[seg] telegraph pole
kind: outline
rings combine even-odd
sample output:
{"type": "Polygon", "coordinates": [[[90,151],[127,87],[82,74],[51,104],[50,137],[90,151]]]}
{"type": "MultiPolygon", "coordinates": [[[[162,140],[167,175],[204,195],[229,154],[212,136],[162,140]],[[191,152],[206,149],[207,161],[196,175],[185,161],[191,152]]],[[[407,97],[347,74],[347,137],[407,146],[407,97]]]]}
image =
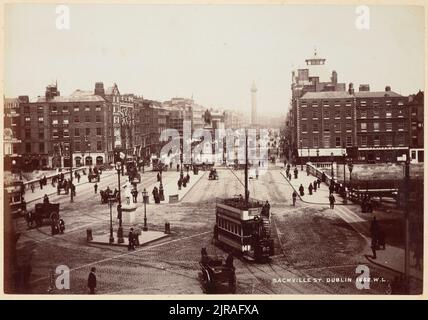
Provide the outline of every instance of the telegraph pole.
{"type": "Polygon", "coordinates": [[[404,201],[405,205],[404,209],[405,227],[405,260],[404,264],[405,278],[405,288],[407,294],[410,290],[409,286],[410,274],[410,245],[409,210],[410,185],[409,181],[410,179],[409,168],[410,160],[408,155],[406,155],[405,168],[404,191],[404,201]]]}

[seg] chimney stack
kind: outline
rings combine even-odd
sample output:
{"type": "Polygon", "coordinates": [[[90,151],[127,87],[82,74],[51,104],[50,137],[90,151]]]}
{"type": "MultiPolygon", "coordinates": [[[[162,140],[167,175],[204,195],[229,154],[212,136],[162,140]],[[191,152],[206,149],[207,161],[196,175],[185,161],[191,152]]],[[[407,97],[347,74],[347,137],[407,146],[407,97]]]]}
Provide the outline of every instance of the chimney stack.
{"type": "Polygon", "coordinates": [[[359,91],[370,91],[370,89],[369,84],[360,84],[359,89],[359,91]]]}
{"type": "Polygon", "coordinates": [[[96,82],[95,84],[94,95],[102,96],[102,98],[105,94],[103,83],[104,82],[96,82]]]}
{"type": "Polygon", "coordinates": [[[353,83],[349,83],[348,92],[350,95],[353,95],[354,93],[353,83]]]}

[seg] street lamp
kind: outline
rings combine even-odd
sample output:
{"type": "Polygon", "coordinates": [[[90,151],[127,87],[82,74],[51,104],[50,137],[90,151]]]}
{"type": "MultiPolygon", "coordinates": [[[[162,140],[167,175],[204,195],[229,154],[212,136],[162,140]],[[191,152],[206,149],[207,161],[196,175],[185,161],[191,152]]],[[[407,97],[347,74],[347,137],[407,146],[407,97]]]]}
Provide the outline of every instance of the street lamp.
{"type": "Polygon", "coordinates": [[[148,196],[148,194],[145,188],[144,189],[142,193],[143,194],[144,210],[144,222],[143,231],[148,231],[147,222],[146,211],[146,207],[148,196]]]}
{"type": "Polygon", "coordinates": [[[110,212],[110,231],[109,244],[113,244],[114,242],[113,232],[112,217],[112,213],[113,199],[109,198],[109,202],[110,212]]]}
{"type": "Polygon", "coordinates": [[[116,161],[115,169],[117,170],[118,178],[118,199],[119,205],[118,203],[117,209],[119,221],[119,226],[117,234],[118,239],[118,243],[122,243],[124,242],[122,224],[122,215],[121,196],[121,189],[120,178],[121,168],[123,171],[122,164],[119,160],[117,163],[116,161]]]}
{"type": "Polygon", "coordinates": [[[300,141],[300,148],[301,154],[300,161],[301,167],[301,171],[303,171],[303,151],[302,142],[302,138],[300,141]]]}
{"type": "Polygon", "coordinates": [[[334,155],[332,151],[331,154],[331,177],[333,180],[334,176],[334,172],[333,168],[334,160],[334,155]]]}
{"type": "Polygon", "coordinates": [[[319,150],[318,147],[316,151],[317,157],[317,166],[318,168],[319,156],[319,150]]]}
{"type": "Polygon", "coordinates": [[[180,148],[180,152],[181,150],[180,157],[180,165],[181,163],[180,170],[180,178],[182,181],[184,177],[183,170],[183,142],[184,144],[183,138],[180,138],[180,143],[181,141],[180,148]]]}
{"type": "Polygon", "coordinates": [[[347,200],[346,185],[346,157],[347,155],[344,151],[343,156],[343,168],[344,180],[343,184],[344,192],[344,199],[343,203],[346,204],[347,204],[347,200]]]}

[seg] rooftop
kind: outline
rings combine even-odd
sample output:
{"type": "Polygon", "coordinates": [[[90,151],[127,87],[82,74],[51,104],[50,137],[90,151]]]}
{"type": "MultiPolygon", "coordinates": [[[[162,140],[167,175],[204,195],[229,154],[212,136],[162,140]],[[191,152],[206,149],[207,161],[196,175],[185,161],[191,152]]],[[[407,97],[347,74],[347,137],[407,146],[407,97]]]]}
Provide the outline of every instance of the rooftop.
{"type": "MultiPolygon", "coordinates": [[[[49,102],[56,102],[60,103],[69,102],[104,102],[105,100],[101,97],[102,96],[94,95],[92,91],[82,91],[84,90],[77,89],[69,96],[56,96],[49,100],[49,102]]],[[[46,97],[39,96],[33,102],[41,103],[46,102],[46,97]]]]}
{"type": "Polygon", "coordinates": [[[373,98],[392,97],[402,97],[402,95],[392,91],[374,91],[376,92],[368,91],[358,91],[360,92],[355,92],[354,94],[356,98],[373,98]]]}
{"type": "Polygon", "coordinates": [[[346,98],[350,98],[354,97],[347,92],[347,91],[327,91],[323,92],[308,92],[303,95],[300,99],[302,100],[307,99],[337,99],[346,98]]]}

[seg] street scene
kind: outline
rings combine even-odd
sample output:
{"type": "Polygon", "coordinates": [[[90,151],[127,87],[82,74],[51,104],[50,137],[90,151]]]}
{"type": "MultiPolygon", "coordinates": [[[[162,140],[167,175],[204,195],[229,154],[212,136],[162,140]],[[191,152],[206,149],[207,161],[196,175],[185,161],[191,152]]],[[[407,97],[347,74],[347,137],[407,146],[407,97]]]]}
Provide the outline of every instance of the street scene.
{"type": "MultiPolygon", "coordinates": [[[[290,27],[284,17],[316,16],[317,8],[284,7],[276,12],[271,6],[259,9],[193,6],[169,8],[136,6],[132,7],[91,5],[51,6],[49,13],[37,5],[9,5],[6,10],[6,43],[10,43],[4,100],[3,171],[4,294],[36,295],[172,295],[241,295],[423,295],[424,183],[423,109],[424,105],[423,58],[423,12],[411,7],[348,10],[342,7],[322,7],[334,27],[340,14],[351,17],[349,28],[358,40],[362,31],[376,39],[398,30],[396,36],[415,48],[415,60],[403,62],[406,50],[397,47],[387,62],[375,62],[385,71],[394,58],[412,73],[403,78],[401,68],[387,74],[370,69],[372,55],[360,53],[362,61],[368,65],[364,72],[343,62],[349,52],[339,46],[333,49],[327,26],[297,42],[302,48],[285,59],[294,66],[284,66],[267,53],[265,59],[257,58],[262,52],[251,52],[255,69],[250,72],[239,70],[253,64],[236,60],[232,64],[222,54],[235,58],[256,44],[243,37],[243,28],[258,20],[252,31],[262,44],[282,52],[277,38],[268,36],[271,27],[290,27]],[[23,52],[32,45],[22,40],[30,36],[24,16],[43,20],[35,32],[47,33],[55,43],[74,42],[84,27],[92,32],[83,36],[77,59],[87,56],[94,65],[93,73],[83,75],[69,66],[60,71],[48,65],[45,74],[36,66],[34,80],[17,82],[24,58],[23,52]],[[168,20],[174,28],[150,30],[172,41],[171,50],[187,65],[189,76],[179,84],[182,67],[170,68],[171,80],[165,79],[170,58],[144,51],[150,48],[171,48],[128,22],[141,15],[147,19],[138,26],[150,28],[153,14],[168,20]],[[131,51],[110,47],[112,39],[100,32],[112,16],[118,15],[125,25],[110,27],[113,34],[127,31],[143,37],[142,43],[121,43],[131,51]],[[218,89],[196,78],[198,65],[217,78],[216,67],[224,63],[236,73],[218,89]],[[367,13],[373,21],[389,22],[391,28],[361,31],[354,20],[367,13]],[[185,46],[218,56],[218,61],[204,62],[187,57],[185,46]],[[146,72],[147,82],[127,73],[127,63],[146,72]],[[199,19],[214,21],[223,14],[225,25],[214,30],[199,19]],[[108,72],[96,69],[106,62],[124,65],[108,72]],[[98,26],[92,27],[88,15],[98,11],[98,26]],[[190,37],[176,43],[175,32],[188,32],[190,37]],[[242,13],[243,23],[239,28],[232,17],[242,13]],[[201,30],[195,30],[188,20],[193,17],[201,30]],[[148,60],[140,63],[133,50],[148,60]],[[207,32],[213,42],[198,37],[207,32]],[[238,79],[246,83],[231,87],[238,79]]],[[[382,57],[386,57],[383,46],[370,39],[382,57]]],[[[67,63],[75,59],[66,55],[57,59],[67,63]]],[[[85,70],[90,66],[83,64],[74,68],[85,70]]],[[[54,55],[67,49],[54,48],[54,55]]]]}

